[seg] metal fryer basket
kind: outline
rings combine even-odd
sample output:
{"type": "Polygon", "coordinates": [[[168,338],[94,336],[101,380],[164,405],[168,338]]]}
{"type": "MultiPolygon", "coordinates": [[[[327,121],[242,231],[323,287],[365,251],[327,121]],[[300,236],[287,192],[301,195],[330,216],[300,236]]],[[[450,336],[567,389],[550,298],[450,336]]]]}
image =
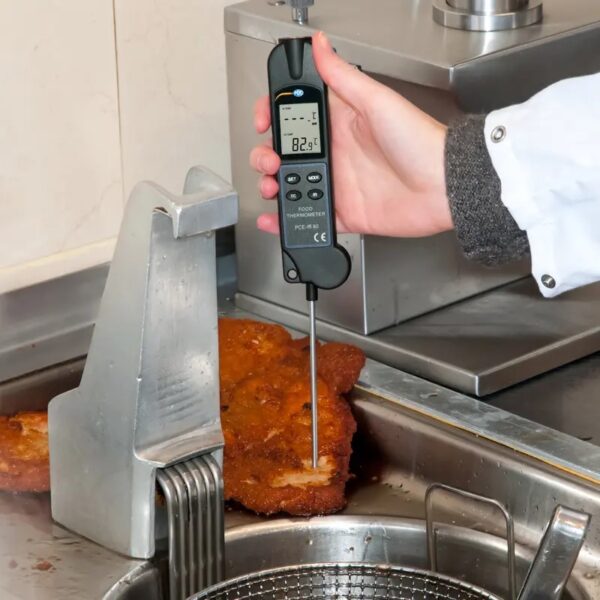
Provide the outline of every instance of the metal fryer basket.
{"type": "Polygon", "coordinates": [[[267,570],[236,578],[214,586],[194,596],[192,600],[241,600],[245,599],[268,600],[304,600],[312,598],[321,598],[341,600],[368,600],[372,599],[401,600],[501,600],[499,597],[479,588],[452,578],[426,571],[398,567],[370,565],[358,563],[342,564],[320,563],[267,570]]]}

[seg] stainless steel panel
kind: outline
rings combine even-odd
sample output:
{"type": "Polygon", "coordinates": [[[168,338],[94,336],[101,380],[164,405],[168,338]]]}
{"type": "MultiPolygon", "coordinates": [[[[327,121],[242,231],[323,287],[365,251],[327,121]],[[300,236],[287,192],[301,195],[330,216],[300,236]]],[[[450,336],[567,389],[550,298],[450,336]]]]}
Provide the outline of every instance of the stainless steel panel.
{"type": "MultiPolygon", "coordinates": [[[[317,29],[325,30],[342,56],[402,93],[431,114],[445,122],[462,111],[484,111],[521,101],[549,84],[565,77],[600,71],[600,4],[592,0],[545,0],[545,18],[540,24],[504,32],[466,32],[444,28],[433,21],[430,1],[379,0],[375,11],[368,0],[332,0],[317,3],[311,10],[310,26],[300,26],[289,19],[289,7],[262,0],[251,0],[225,9],[233,176],[242,201],[241,217],[236,233],[239,267],[239,287],[242,294],[273,303],[274,310],[288,309],[301,313],[307,312],[302,291],[282,281],[278,240],[256,231],[255,220],[267,205],[259,199],[256,187],[257,178],[248,167],[248,153],[258,139],[251,126],[252,102],[267,90],[264,65],[270,48],[279,37],[306,35],[317,29]]],[[[526,266],[516,265],[502,271],[489,271],[465,262],[451,234],[423,240],[395,240],[343,236],[354,262],[353,274],[344,288],[322,295],[319,312],[322,321],[361,334],[372,333],[516,279],[526,271],[526,266]]],[[[392,352],[396,358],[389,362],[428,376],[429,372],[442,373],[439,381],[476,393],[483,393],[474,382],[481,374],[460,372],[461,364],[448,366],[438,353],[416,358],[402,346],[373,354],[381,359],[392,352]]],[[[508,376],[501,383],[492,383],[488,391],[519,381],[519,377],[508,376]]],[[[562,304],[553,303],[549,318],[561,320],[562,304]]],[[[523,377],[540,371],[527,367],[523,377]]],[[[493,350],[494,339],[483,344],[493,350]]],[[[565,360],[581,354],[565,354],[565,360]]],[[[527,319],[537,319],[534,311],[527,319]]]]}
{"type": "Polygon", "coordinates": [[[0,295],[0,382],[83,355],[87,353],[94,323],[96,318],[105,281],[108,271],[108,264],[0,295]]]}
{"type": "MultiPolygon", "coordinates": [[[[466,260],[459,249],[453,233],[422,239],[399,239],[351,235],[341,235],[340,240],[352,256],[353,268],[349,280],[340,288],[322,294],[319,303],[319,315],[322,320],[361,333],[373,332],[523,276],[527,270],[523,264],[491,270],[466,260]]],[[[278,237],[257,231],[255,221],[261,212],[275,210],[275,204],[261,200],[257,188],[258,176],[247,166],[250,149],[261,139],[254,131],[251,118],[253,104],[267,89],[265,64],[272,45],[254,39],[227,34],[227,47],[233,182],[240,196],[240,217],[236,230],[239,289],[243,292],[301,312],[306,312],[304,287],[286,284],[282,276],[281,253],[278,237]]],[[[432,93],[431,88],[381,79],[387,84],[401,90],[428,110],[446,120],[458,110],[446,92],[432,93]]]]}
{"type": "MultiPolygon", "coordinates": [[[[465,258],[452,232],[426,238],[406,239],[370,236],[364,237],[362,267],[364,306],[364,328],[357,333],[377,335],[392,325],[403,323],[452,303],[521,278],[526,274],[527,268],[523,261],[503,268],[489,269],[465,258]]],[[[352,291],[342,287],[338,293],[342,296],[352,291]]],[[[331,322],[330,313],[325,312],[324,319],[331,322]]],[[[342,326],[346,326],[344,322],[332,321],[342,326]]],[[[319,315],[325,310],[319,306],[319,315]]],[[[334,306],[331,313],[337,314],[334,306]]]]}
{"type": "MultiPolygon", "coordinates": [[[[452,71],[452,86],[459,104],[465,112],[485,112],[512,104],[524,101],[540,90],[562,78],[586,75],[600,71],[600,23],[594,14],[595,23],[572,30],[568,29],[553,36],[524,46],[514,46],[467,63],[457,64],[452,71]]],[[[568,26],[569,22],[565,15],[560,15],[561,8],[576,11],[580,2],[560,2],[561,6],[548,3],[547,18],[568,26]]],[[[593,6],[594,13],[600,5],[593,1],[593,6]]],[[[544,28],[543,24],[530,29],[544,28]]]]}
{"type": "Polygon", "coordinates": [[[237,217],[237,196],[230,185],[208,170],[197,166],[189,171],[183,195],[173,195],[149,181],[137,185],[128,201],[81,382],[78,388],[55,397],[49,405],[48,420],[53,518],[70,529],[116,551],[139,558],[153,557],[155,547],[155,470],[222,447],[223,439],[220,425],[218,361],[216,255],[214,229],[232,225],[237,217]]]}
{"type": "MultiPolygon", "coordinates": [[[[0,295],[0,382],[5,381],[79,357],[87,354],[110,265],[101,265],[79,271],[69,275],[0,295]]],[[[217,278],[219,283],[218,298],[223,301],[233,296],[237,288],[235,256],[231,254],[220,255],[217,241],[217,278]]]]}
{"type": "MultiPolygon", "coordinates": [[[[267,92],[266,61],[272,45],[241,37],[227,35],[228,60],[236,63],[240,69],[228,69],[228,79],[230,106],[229,116],[232,135],[232,167],[234,185],[240,197],[240,210],[238,224],[236,228],[236,241],[238,268],[238,286],[249,291],[276,290],[277,302],[298,309],[306,309],[305,291],[303,286],[284,284],[281,251],[278,237],[259,232],[256,228],[255,221],[259,213],[266,210],[275,210],[275,205],[261,200],[257,188],[258,176],[249,168],[248,159],[250,149],[259,139],[253,128],[252,119],[252,108],[256,99],[267,92]]],[[[361,270],[362,256],[362,244],[359,236],[340,236],[339,241],[347,248],[353,263],[353,271],[343,288],[322,294],[319,303],[320,315],[337,315],[337,320],[354,329],[363,330],[363,299],[361,270]]]]}
{"type": "Polygon", "coordinates": [[[600,365],[600,352],[502,391],[492,394],[485,399],[489,404],[591,443],[600,445],[600,365]]]}
{"type": "Polygon", "coordinates": [[[325,30],[342,56],[369,71],[402,80],[442,89],[455,89],[454,68],[460,65],[466,68],[469,63],[476,63],[479,58],[526,46],[542,46],[552,36],[560,36],[562,48],[566,55],[555,54],[542,72],[530,70],[527,81],[521,80],[513,82],[510,90],[516,93],[521,85],[537,85],[538,90],[549,75],[559,79],[586,67],[588,73],[597,70],[600,57],[585,53],[579,56],[578,64],[573,64],[568,48],[572,41],[568,38],[582,28],[589,26],[597,29],[600,24],[600,4],[594,0],[544,0],[544,20],[538,25],[505,32],[467,32],[446,28],[433,22],[431,0],[378,0],[376,11],[371,0],[329,0],[317,2],[312,9],[309,26],[299,26],[291,22],[288,7],[263,0],[250,0],[227,8],[225,12],[225,31],[273,44],[278,37],[307,35],[316,30],[325,30]]]}
{"type": "MultiPolygon", "coordinates": [[[[547,300],[541,297],[533,279],[526,279],[444,308],[369,336],[364,336],[325,322],[319,323],[319,333],[323,338],[353,343],[363,348],[367,355],[382,362],[470,394],[485,396],[595,352],[600,346],[600,283],[575,290],[556,300],[547,300]]],[[[306,315],[239,293],[236,302],[244,309],[263,316],[268,316],[299,330],[308,331],[306,315]]]]}

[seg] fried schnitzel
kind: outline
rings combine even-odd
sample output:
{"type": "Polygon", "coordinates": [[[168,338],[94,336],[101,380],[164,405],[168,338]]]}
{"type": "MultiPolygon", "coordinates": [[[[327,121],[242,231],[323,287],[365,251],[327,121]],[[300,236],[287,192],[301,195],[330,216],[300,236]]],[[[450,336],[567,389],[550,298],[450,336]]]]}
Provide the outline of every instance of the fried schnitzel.
{"type": "Polygon", "coordinates": [[[12,417],[0,416],[0,490],[7,490],[17,492],[31,491],[38,492],[49,490],[49,458],[47,428],[47,412],[21,412],[12,417]]]}
{"type": "MultiPolygon", "coordinates": [[[[356,426],[348,405],[341,395],[351,390],[365,362],[363,353],[355,347],[334,343],[320,345],[318,349],[319,460],[317,470],[312,469],[311,419],[308,339],[294,340],[283,327],[250,320],[219,319],[219,342],[222,427],[225,439],[224,462],[225,496],[258,513],[268,514],[285,512],[296,515],[326,514],[337,511],[345,505],[344,489],[349,476],[351,442],[356,426]]],[[[47,491],[49,487],[47,412],[23,412],[11,417],[0,417],[0,490],[21,491],[47,491]]]]}
{"type": "Polygon", "coordinates": [[[356,426],[348,405],[341,395],[351,390],[364,364],[364,355],[358,348],[342,344],[332,343],[318,346],[319,467],[313,471],[311,460],[311,417],[308,340],[293,340],[283,327],[249,320],[221,319],[219,325],[221,400],[221,418],[225,438],[224,467],[225,496],[256,512],[267,514],[282,512],[298,515],[326,514],[337,511],[345,505],[344,489],[349,476],[351,442],[356,426]]]}

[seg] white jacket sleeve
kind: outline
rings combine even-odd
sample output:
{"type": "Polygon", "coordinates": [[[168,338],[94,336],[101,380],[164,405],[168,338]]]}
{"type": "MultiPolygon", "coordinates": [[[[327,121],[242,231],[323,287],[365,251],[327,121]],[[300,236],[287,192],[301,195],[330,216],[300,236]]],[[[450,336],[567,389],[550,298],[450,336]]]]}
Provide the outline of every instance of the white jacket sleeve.
{"type": "Polygon", "coordinates": [[[501,182],[501,199],[521,229],[527,232],[532,258],[532,272],[544,296],[551,297],[576,287],[600,280],[600,74],[564,80],[548,87],[524,103],[489,113],[485,123],[485,140],[492,162],[501,182]]]}

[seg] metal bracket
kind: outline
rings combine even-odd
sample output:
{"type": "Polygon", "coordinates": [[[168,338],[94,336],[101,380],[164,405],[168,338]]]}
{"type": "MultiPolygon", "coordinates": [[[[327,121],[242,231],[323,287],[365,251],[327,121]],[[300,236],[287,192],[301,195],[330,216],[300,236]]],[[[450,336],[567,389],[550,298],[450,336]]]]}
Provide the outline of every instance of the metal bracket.
{"type": "Polygon", "coordinates": [[[49,430],[53,518],[68,528],[122,554],[144,559],[154,555],[156,470],[223,447],[219,411],[218,350],[215,241],[214,230],[232,225],[237,221],[237,195],[230,185],[208,170],[196,166],[187,175],[183,196],[174,196],[151,182],[137,184],[127,205],[80,386],[53,399],[49,406],[49,430]]]}

